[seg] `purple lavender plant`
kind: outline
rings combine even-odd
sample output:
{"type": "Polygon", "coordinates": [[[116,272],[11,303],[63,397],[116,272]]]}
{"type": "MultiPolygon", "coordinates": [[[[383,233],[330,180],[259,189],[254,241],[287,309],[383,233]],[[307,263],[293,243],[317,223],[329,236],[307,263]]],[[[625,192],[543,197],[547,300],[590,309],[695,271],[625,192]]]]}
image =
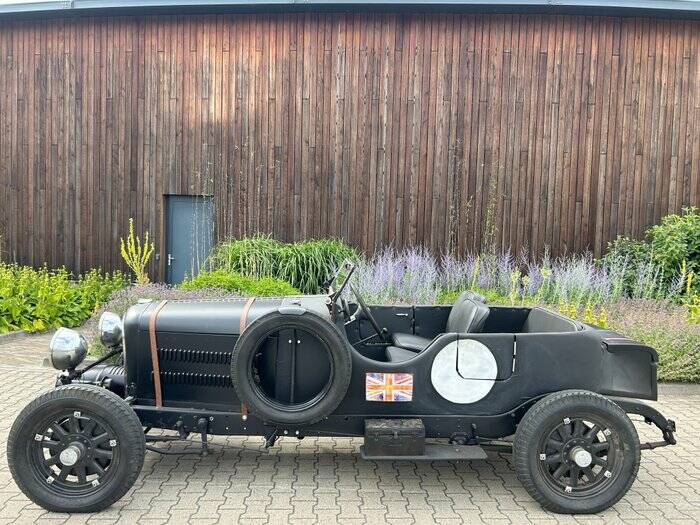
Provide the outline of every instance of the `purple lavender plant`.
{"type": "MultiPolygon", "coordinates": [[[[389,247],[368,260],[361,260],[358,265],[356,282],[359,290],[375,303],[432,303],[441,291],[458,291],[474,287],[514,300],[527,299],[550,304],[562,302],[578,304],[596,304],[621,298],[624,293],[625,268],[611,268],[596,261],[590,252],[551,259],[547,251],[539,261],[521,253],[515,257],[511,252],[478,254],[468,253],[461,257],[446,254],[437,259],[422,248],[410,248],[398,251],[389,247]]],[[[658,276],[655,269],[640,269],[634,297],[655,297],[659,295],[658,276]]]]}
{"type": "Polygon", "coordinates": [[[358,290],[371,301],[377,303],[393,303],[426,304],[434,303],[440,290],[440,272],[435,258],[422,248],[410,248],[399,252],[392,248],[386,248],[369,260],[362,260],[357,264],[355,282],[358,290]]]}

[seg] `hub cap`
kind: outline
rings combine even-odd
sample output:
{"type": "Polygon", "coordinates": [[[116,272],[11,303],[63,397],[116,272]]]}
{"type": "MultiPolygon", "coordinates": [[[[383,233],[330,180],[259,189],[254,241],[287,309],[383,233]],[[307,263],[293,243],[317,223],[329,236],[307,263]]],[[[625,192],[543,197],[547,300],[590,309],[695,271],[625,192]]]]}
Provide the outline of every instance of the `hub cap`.
{"type": "Polygon", "coordinates": [[[59,460],[62,465],[69,466],[73,466],[80,460],[83,455],[84,448],[81,443],[75,442],[64,449],[60,452],[59,456],[59,460]]]}
{"type": "Polygon", "coordinates": [[[621,457],[620,437],[604,421],[594,417],[579,418],[567,417],[548,432],[544,432],[539,447],[539,468],[548,484],[557,490],[575,496],[587,496],[602,490],[616,478],[620,471],[621,457]]]}
{"type": "Polygon", "coordinates": [[[591,453],[587,450],[581,447],[575,447],[572,451],[570,455],[572,460],[580,467],[589,467],[592,462],[592,457],[591,453]]]}

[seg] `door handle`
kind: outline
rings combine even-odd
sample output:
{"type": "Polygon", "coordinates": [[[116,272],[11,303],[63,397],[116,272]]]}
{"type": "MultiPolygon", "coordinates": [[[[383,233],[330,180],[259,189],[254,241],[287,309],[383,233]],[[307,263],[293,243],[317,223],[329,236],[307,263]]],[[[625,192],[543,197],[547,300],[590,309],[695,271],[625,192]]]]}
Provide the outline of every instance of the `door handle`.
{"type": "Polygon", "coordinates": [[[407,313],[396,313],[395,315],[399,317],[408,317],[409,314],[407,313]]]}
{"type": "Polygon", "coordinates": [[[171,266],[171,262],[176,259],[169,253],[168,252],[167,261],[167,265],[170,266],[171,266]]]}

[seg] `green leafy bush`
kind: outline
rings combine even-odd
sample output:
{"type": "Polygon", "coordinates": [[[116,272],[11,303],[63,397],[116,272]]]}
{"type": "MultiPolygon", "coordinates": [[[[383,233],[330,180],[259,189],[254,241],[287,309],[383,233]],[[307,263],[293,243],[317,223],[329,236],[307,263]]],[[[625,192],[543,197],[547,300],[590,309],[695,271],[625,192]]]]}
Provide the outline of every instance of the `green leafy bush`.
{"type": "Polygon", "coordinates": [[[317,293],[322,291],[323,285],[341,264],[346,259],[358,259],[357,251],[337,239],[314,239],[290,243],[283,243],[268,236],[257,235],[252,237],[225,241],[215,248],[212,255],[213,267],[252,277],[273,277],[284,280],[304,293],[317,293]]]}
{"type": "Polygon", "coordinates": [[[265,277],[257,278],[244,276],[238,273],[234,273],[219,269],[217,270],[201,272],[198,276],[181,284],[180,287],[185,290],[208,289],[220,289],[244,295],[257,296],[276,296],[295,295],[301,293],[295,288],[285,281],[271,277],[265,277]]]}
{"type": "Polygon", "coordinates": [[[603,260],[603,265],[622,280],[624,296],[644,298],[665,298],[682,293],[686,274],[700,272],[700,215],[696,207],[685,208],[680,215],[672,214],[663,218],[660,224],[647,230],[645,240],[636,240],[620,236],[614,241],[608,244],[608,251],[603,260]]]}
{"type": "Polygon", "coordinates": [[[61,326],[79,326],[116,290],[123,287],[125,283],[124,276],[120,272],[104,273],[98,270],[93,270],[73,281],[70,274],[65,268],[51,269],[44,267],[37,269],[31,267],[0,263],[0,333],[17,330],[40,331],[61,326]]]}
{"type": "Polygon", "coordinates": [[[700,273],[700,214],[695,207],[683,208],[681,215],[673,214],[664,217],[659,225],[654,226],[648,230],[647,234],[650,240],[653,259],[660,265],[666,279],[675,276],[684,262],[687,266],[686,271],[700,273]]]}

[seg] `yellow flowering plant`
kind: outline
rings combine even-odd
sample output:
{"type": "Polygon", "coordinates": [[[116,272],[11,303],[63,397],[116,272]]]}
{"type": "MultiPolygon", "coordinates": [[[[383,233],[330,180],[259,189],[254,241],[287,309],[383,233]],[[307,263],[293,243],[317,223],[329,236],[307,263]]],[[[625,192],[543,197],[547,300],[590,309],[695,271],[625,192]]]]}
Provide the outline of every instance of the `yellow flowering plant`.
{"type": "Polygon", "coordinates": [[[146,230],[143,242],[134,232],[134,223],[133,218],[129,218],[129,234],[126,241],[122,238],[120,240],[120,249],[121,255],[125,262],[135,275],[138,284],[148,284],[150,281],[146,268],[155,249],[154,243],[149,241],[149,232],[146,230]]]}

